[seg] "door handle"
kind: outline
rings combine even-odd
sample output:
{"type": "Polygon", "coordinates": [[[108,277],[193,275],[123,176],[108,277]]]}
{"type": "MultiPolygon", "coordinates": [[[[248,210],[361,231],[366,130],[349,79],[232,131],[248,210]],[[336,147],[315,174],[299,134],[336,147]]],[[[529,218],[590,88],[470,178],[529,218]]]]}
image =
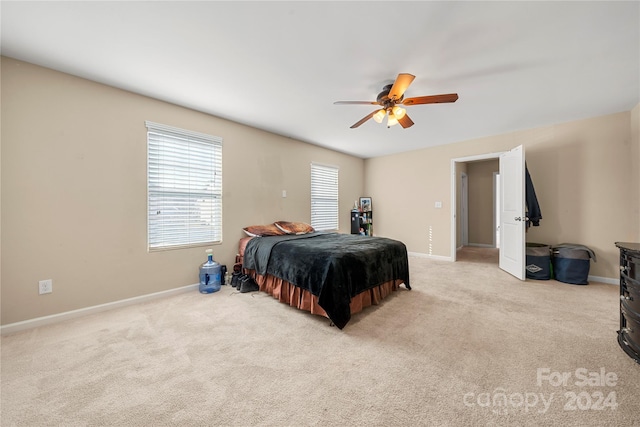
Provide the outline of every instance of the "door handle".
{"type": "Polygon", "coordinates": [[[522,218],[520,217],[515,217],[514,220],[517,221],[522,221],[522,218]]]}

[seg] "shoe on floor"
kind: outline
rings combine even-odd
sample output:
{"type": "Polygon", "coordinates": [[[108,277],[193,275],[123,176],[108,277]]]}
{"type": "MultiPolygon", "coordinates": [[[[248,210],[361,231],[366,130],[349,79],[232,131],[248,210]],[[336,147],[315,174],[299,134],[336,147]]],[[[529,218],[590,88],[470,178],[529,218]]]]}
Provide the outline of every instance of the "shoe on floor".
{"type": "Polygon", "coordinates": [[[240,285],[238,288],[240,292],[240,293],[244,293],[258,291],[259,289],[259,285],[249,276],[245,276],[241,278],[240,285]]]}
{"type": "Polygon", "coordinates": [[[231,283],[230,283],[233,288],[237,288],[238,289],[240,288],[240,284],[243,274],[239,272],[235,272],[233,273],[232,274],[231,283]]]}

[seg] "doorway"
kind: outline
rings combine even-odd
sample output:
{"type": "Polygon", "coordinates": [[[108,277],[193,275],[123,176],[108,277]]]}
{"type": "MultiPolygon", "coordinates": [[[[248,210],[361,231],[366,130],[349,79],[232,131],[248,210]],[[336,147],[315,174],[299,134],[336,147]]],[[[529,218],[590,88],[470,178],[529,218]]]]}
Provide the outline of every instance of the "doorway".
{"type": "MultiPolygon", "coordinates": [[[[468,164],[478,161],[499,158],[499,176],[498,184],[492,188],[498,188],[499,201],[497,206],[490,209],[499,211],[499,236],[494,225],[490,231],[494,240],[497,236],[497,244],[490,246],[499,254],[499,268],[521,280],[525,280],[525,153],[524,146],[520,145],[508,151],[500,153],[492,153],[455,159],[451,159],[451,255],[450,259],[456,262],[459,237],[458,230],[460,226],[460,191],[459,178],[464,171],[468,176],[468,164]]],[[[467,183],[467,189],[471,186],[469,177],[467,183]]],[[[469,241],[473,238],[469,230],[469,241]]]]}
{"type": "Polygon", "coordinates": [[[496,176],[499,169],[499,160],[501,153],[491,153],[482,155],[452,159],[452,201],[451,260],[456,261],[459,255],[458,250],[465,248],[460,254],[461,259],[467,259],[469,255],[484,257],[483,250],[487,253],[486,259],[494,260],[498,264],[495,254],[500,245],[499,234],[499,182],[496,176]]]}

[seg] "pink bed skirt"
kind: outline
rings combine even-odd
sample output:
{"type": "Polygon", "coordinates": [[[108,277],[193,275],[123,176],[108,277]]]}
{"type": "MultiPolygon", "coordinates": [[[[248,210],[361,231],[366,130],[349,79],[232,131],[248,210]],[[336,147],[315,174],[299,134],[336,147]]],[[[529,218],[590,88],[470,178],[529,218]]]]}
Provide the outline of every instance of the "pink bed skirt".
{"type": "MultiPolygon", "coordinates": [[[[279,278],[269,275],[264,276],[256,273],[255,270],[245,270],[246,273],[253,277],[256,282],[259,286],[261,291],[268,293],[281,302],[302,310],[311,312],[313,314],[328,317],[324,309],[319,306],[316,296],[307,291],[279,278]]],[[[351,299],[350,306],[350,310],[351,314],[358,313],[368,306],[377,305],[385,298],[394,291],[396,291],[403,282],[400,278],[382,284],[373,288],[362,292],[351,299]]]]}

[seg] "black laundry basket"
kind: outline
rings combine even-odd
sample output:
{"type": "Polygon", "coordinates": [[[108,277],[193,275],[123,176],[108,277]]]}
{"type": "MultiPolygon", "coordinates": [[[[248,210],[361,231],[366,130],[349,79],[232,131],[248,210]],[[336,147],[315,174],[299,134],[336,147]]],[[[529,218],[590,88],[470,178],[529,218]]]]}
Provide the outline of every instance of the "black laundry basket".
{"type": "Polygon", "coordinates": [[[554,246],[552,251],[553,255],[552,263],[555,277],[556,280],[570,284],[587,285],[591,258],[596,262],[596,257],[594,252],[586,246],[568,243],[564,243],[559,245],[554,246]]]}
{"type": "Polygon", "coordinates": [[[535,243],[526,242],[526,277],[531,279],[540,280],[549,280],[551,277],[551,249],[550,245],[535,243]]]}

